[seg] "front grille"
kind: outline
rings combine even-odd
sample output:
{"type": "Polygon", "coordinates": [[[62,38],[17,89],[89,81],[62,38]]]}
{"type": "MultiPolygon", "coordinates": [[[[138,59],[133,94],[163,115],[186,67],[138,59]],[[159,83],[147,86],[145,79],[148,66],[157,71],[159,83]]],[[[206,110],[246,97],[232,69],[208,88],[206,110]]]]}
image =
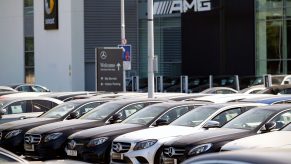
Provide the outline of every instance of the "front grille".
{"type": "Polygon", "coordinates": [[[183,148],[167,147],[165,147],[163,151],[164,155],[167,157],[179,156],[183,156],[185,151],[185,149],[183,148]]]}
{"type": "Polygon", "coordinates": [[[128,152],[131,146],[131,143],[119,142],[113,142],[112,147],[113,152],[119,153],[123,153],[128,152]]]}
{"type": "Polygon", "coordinates": [[[82,141],[74,140],[69,140],[67,143],[67,148],[70,149],[74,149],[80,146],[84,146],[87,141],[83,141],[82,143],[82,141]]]}
{"type": "Polygon", "coordinates": [[[25,143],[30,144],[39,144],[41,140],[41,135],[37,134],[25,134],[25,139],[24,137],[25,143]]]}

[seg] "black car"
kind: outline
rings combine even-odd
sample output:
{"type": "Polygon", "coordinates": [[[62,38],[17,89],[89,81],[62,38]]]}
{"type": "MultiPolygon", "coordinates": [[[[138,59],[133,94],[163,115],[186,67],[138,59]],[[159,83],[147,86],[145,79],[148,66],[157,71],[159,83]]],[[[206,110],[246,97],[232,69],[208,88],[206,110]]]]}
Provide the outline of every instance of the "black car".
{"type": "Polygon", "coordinates": [[[109,99],[99,99],[101,100],[95,99],[85,99],[83,100],[76,100],[64,103],[57,106],[53,108],[47,112],[36,118],[32,118],[28,119],[14,121],[9,123],[1,124],[0,127],[0,146],[13,152],[17,154],[22,154],[24,151],[23,147],[24,141],[24,134],[32,128],[42,125],[55,122],[76,118],[103,103],[109,101],[109,99]]]}
{"type": "Polygon", "coordinates": [[[216,153],[207,154],[196,157],[193,157],[183,162],[182,164],[289,164],[291,160],[291,150],[289,149],[275,149],[271,148],[273,149],[261,149],[239,150],[226,152],[216,153]]]}
{"type": "Polygon", "coordinates": [[[284,117],[283,116],[287,114],[290,115],[291,113],[291,104],[287,105],[276,105],[253,108],[241,115],[240,115],[220,128],[197,133],[195,133],[177,138],[168,142],[163,145],[163,157],[162,161],[169,164],[173,163],[179,163],[191,157],[196,156],[202,154],[214,152],[218,152],[223,145],[233,140],[257,134],[269,132],[272,130],[277,130],[288,124],[291,120],[284,117]]]}
{"type": "Polygon", "coordinates": [[[166,100],[150,99],[131,99],[127,100],[117,100],[105,103],[92,110],[84,115],[78,119],[73,120],[69,120],[62,122],[53,123],[39,126],[28,131],[25,135],[25,143],[24,145],[25,153],[24,153],[26,157],[37,159],[44,159],[62,157],[66,156],[65,149],[66,141],[68,136],[79,131],[87,129],[114,123],[120,122],[132,114],[149,105],[165,101],[166,100]]]}
{"type": "Polygon", "coordinates": [[[137,130],[153,127],[161,125],[165,125],[170,123],[174,120],[182,115],[198,106],[204,105],[206,103],[196,102],[166,102],[152,105],[144,108],[140,111],[125,119],[122,123],[104,126],[85,130],[75,133],[68,137],[68,140],[66,150],[68,156],[74,159],[75,158],[90,162],[105,163],[110,163],[110,157],[111,143],[113,139],[120,135],[137,130]]]}

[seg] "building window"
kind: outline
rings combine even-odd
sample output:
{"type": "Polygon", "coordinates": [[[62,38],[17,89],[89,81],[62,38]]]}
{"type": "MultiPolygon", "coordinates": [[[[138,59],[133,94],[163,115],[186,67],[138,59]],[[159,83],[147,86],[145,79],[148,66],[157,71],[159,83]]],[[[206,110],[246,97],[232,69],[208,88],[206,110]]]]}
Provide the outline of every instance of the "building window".
{"type": "Polygon", "coordinates": [[[270,74],[291,74],[291,53],[290,49],[291,45],[291,0],[256,0],[256,63],[256,71],[257,75],[270,74]]]}
{"type": "MultiPolygon", "coordinates": [[[[181,56],[182,56],[181,43],[181,14],[171,13],[173,14],[168,14],[164,13],[158,15],[154,14],[154,43],[155,41],[154,48],[154,55],[156,55],[158,59],[158,73],[155,75],[172,76],[181,76],[181,65],[182,61],[181,56]]],[[[147,0],[139,0],[139,27],[139,64],[138,62],[139,68],[139,74],[140,78],[147,77],[148,72],[147,65],[148,58],[147,43],[147,36],[148,32],[147,23],[147,0]]],[[[166,0],[160,2],[173,1],[171,0],[166,0]]],[[[158,2],[161,0],[154,0],[154,2],[158,2]]]]}
{"type": "Polygon", "coordinates": [[[24,37],[25,50],[24,55],[25,61],[24,65],[25,69],[25,80],[24,78],[25,83],[33,83],[35,82],[34,69],[34,43],[33,30],[34,32],[33,25],[33,0],[24,0],[24,37]]]}

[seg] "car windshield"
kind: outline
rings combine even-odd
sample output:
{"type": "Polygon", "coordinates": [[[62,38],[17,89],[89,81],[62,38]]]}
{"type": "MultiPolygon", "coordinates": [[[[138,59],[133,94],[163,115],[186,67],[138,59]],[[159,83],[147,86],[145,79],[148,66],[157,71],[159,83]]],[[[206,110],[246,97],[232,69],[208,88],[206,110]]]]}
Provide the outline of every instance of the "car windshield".
{"type": "Polygon", "coordinates": [[[85,114],[81,117],[78,119],[95,120],[102,120],[107,117],[113,112],[123,106],[123,104],[116,103],[112,103],[108,102],[110,103],[106,103],[99,106],[93,109],[87,113],[85,114]]]}
{"type": "Polygon", "coordinates": [[[274,113],[274,110],[268,110],[261,109],[257,110],[250,110],[239,116],[233,120],[224,125],[223,128],[231,128],[238,129],[253,130],[255,129],[263,122],[274,113]]]}
{"type": "Polygon", "coordinates": [[[219,109],[221,107],[216,106],[212,107],[202,106],[196,108],[184,115],[179,118],[173,122],[172,121],[171,125],[182,126],[196,127],[197,126],[203,122],[205,120],[211,115],[219,109]]]}
{"type": "Polygon", "coordinates": [[[64,116],[74,109],[76,108],[77,103],[68,102],[68,103],[58,105],[42,115],[39,117],[48,118],[60,118],[64,116]]]}
{"type": "Polygon", "coordinates": [[[291,131],[291,123],[289,123],[286,127],[281,130],[283,131],[291,131]]]}
{"type": "Polygon", "coordinates": [[[123,123],[134,124],[138,124],[145,125],[151,122],[154,118],[158,117],[161,113],[165,112],[167,108],[166,107],[158,106],[151,106],[147,107],[134,114],[123,121],[123,123]]]}

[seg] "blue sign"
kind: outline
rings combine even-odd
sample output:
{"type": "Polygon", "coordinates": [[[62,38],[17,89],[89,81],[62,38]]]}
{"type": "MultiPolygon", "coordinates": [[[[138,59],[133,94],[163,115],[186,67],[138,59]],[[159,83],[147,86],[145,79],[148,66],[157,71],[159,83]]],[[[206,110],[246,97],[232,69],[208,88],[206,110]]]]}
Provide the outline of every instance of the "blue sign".
{"type": "Polygon", "coordinates": [[[131,61],[131,45],[118,45],[119,48],[123,48],[123,50],[122,57],[123,61],[131,61]]]}

